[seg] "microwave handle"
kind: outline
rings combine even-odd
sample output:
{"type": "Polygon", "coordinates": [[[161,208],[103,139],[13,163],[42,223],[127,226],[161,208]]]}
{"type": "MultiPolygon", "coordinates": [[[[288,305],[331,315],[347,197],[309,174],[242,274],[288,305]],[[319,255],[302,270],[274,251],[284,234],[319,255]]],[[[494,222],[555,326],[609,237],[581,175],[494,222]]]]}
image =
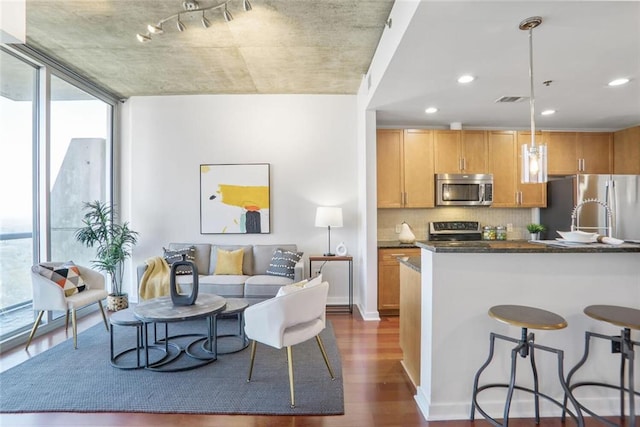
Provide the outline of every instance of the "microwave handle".
{"type": "Polygon", "coordinates": [[[484,202],[485,200],[485,184],[480,184],[479,187],[479,200],[480,202],[484,202]]]}

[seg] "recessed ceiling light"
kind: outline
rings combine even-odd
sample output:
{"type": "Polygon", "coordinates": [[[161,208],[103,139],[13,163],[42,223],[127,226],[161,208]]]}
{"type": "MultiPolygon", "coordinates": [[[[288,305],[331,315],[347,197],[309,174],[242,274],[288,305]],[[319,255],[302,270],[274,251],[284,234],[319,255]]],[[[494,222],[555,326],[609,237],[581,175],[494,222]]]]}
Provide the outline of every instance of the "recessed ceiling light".
{"type": "Polygon", "coordinates": [[[552,115],[556,113],[556,110],[550,109],[540,112],[542,113],[540,114],[544,116],[551,115],[552,115]]]}
{"type": "Polygon", "coordinates": [[[629,82],[629,79],[627,78],[619,78],[614,80],[613,80],[608,83],[609,86],[616,86],[623,85],[629,82]]]}
{"type": "Polygon", "coordinates": [[[458,78],[458,80],[459,83],[468,83],[472,82],[475,78],[474,76],[470,75],[464,75],[458,78]]]}
{"type": "Polygon", "coordinates": [[[430,114],[436,113],[438,110],[438,108],[434,107],[430,107],[425,110],[425,113],[430,114]]]}

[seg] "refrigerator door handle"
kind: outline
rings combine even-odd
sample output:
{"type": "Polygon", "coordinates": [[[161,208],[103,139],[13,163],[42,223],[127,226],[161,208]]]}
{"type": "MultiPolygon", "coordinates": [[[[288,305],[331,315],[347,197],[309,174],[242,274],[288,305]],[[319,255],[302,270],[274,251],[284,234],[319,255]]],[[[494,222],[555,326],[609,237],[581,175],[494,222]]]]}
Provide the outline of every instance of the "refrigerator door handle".
{"type": "Polygon", "coordinates": [[[605,224],[607,232],[609,237],[614,237],[614,228],[616,228],[617,201],[615,183],[614,179],[607,182],[605,193],[605,200],[606,204],[609,208],[609,212],[605,216],[605,224]]]}

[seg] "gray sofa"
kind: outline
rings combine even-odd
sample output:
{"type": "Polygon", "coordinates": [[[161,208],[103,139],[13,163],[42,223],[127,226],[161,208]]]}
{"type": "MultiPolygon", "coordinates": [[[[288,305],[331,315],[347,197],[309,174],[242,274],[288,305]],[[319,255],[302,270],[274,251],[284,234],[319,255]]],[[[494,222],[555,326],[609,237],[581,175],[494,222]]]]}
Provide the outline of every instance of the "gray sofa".
{"type": "MultiPolygon", "coordinates": [[[[296,252],[298,247],[294,244],[275,245],[223,245],[196,243],[170,243],[167,249],[174,250],[195,247],[195,263],[198,269],[199,292],[211,293],[230,298],[245,298],[253,303],[274,297],[282,286],[303,280],[305,276],[304,271],[304,263],[302,259],[294,266],[294,279],[266,274],[268,268],[273,255],[278,248],[296,252]],[[243,256],[242,275],[218,275],[214,274],[217,261],[217,248],[229,251],[243,249],[243,256]]],[[[176,280],[180,285],[182,292],[191,292],[192,275],[177,275],[176,280]]],[[[137,267],[138,287],[147,265],[142,264],[137,267]]]]}

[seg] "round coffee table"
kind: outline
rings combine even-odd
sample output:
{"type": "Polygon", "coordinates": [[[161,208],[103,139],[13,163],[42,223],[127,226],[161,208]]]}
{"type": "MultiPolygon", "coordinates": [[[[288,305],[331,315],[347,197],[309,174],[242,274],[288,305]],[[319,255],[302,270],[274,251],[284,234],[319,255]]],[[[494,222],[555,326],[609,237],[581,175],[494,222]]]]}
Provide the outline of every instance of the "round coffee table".
{"type": "Polygon", "coordinates": [[[198,294],[196,302],[192,305],[174,305],[169,295],[144,301],[134,307],[134,315],[144,323],[144,336],[146,356],[145,369],[160,371],[181,371],[200,367],[217,360],[216,316],[225,309],[226,303],[225,298],[212,294],[198,294]],[[183,346],[171,342],[172,339],[178,338],[178,336],[168,336],[164,339],[165,351],[169,352],[169,346],[176,348],[178,352],[170,357],[156,363],[149,363],[148,352],[148,324],[179,322],[198,319],[205,318],[207,322],[207,334],[188,334],[196,339],[183,346]],[[192,360],[193,362],[172,366],[173,362],[182,357],[192,360]],[[203,344],[198,348],[203,351],[197,352],[196,347],[199,342],[203,344]]]}

